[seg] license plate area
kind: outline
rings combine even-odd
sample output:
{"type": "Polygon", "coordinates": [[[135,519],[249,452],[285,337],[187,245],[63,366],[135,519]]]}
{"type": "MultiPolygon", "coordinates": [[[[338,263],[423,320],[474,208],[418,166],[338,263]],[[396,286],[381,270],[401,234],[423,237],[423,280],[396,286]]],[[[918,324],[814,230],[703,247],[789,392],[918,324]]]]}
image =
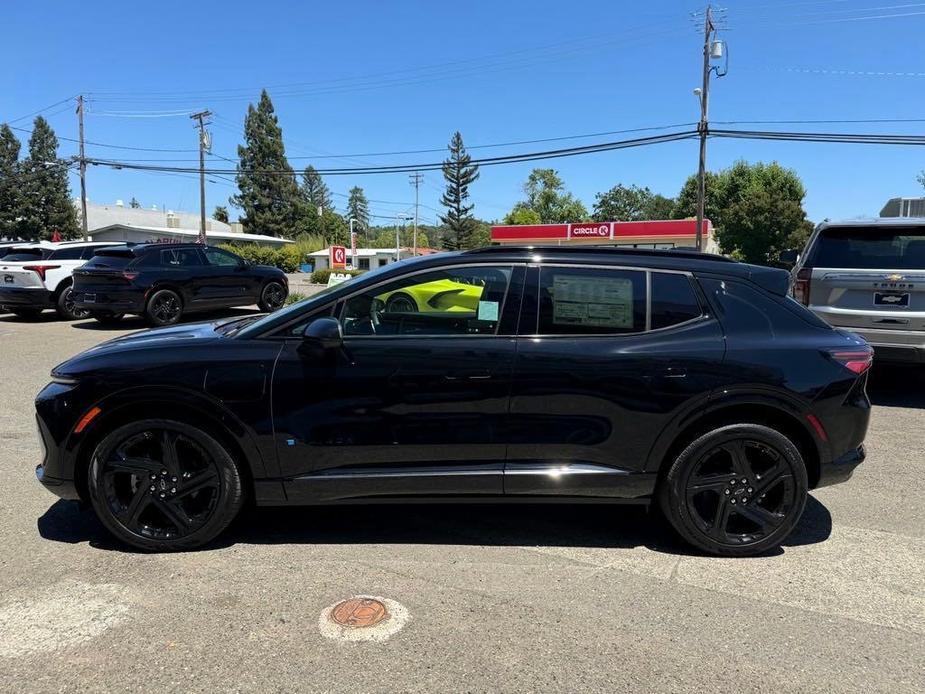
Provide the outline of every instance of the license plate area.
{"type": "Polygon", "coordinates": [[[879,306],[899,308],[909,308],[910,294],[907,292],[898,292],[886,291],[884,292],[874,292],[874,305],[879,306]]]}
{"type": "Polygon", "coordinates": [[[85,293],[83,296],[83,301],[86,303],[96,303],[97,299],[95,293],[85,293]]]}

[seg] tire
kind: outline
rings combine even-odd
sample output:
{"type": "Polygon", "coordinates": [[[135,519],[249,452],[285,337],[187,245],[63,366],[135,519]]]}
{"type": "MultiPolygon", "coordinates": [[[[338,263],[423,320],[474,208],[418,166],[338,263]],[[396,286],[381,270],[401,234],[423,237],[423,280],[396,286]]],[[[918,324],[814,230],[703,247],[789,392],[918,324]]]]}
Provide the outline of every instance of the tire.
{"type": "Polygon", "coordinates": [[[266,283],[261,291],[260,297],[258,304],[261,311],[268,312],[273,312],[283,307],[288,296],[288,290],[281,282],[271,281],[266,283]]]}
{"type": "Polygon", "coordinates": [[[416,302],[413,297],[405,293],[397,293],[390,296],[386,302],[385,307],[385,312],[390,313],[414,313],[418,312],[418,307],[416,302]]]}
{"type": "Polygon", "coordinates": [[[123,313],[114,313],[106,312],[90,311],[88,315],[103,325],[115,325],[121,321],[125,314],[123,313]]]}
{"type": "Polygon", "coordinates": [[[661,506],[665,516],[676,532],[688,543],[710,554],[722,556],[756,556],[780,546],[799,521],[806,503],[808,484],[805,464],[798,449],[786,436],[769,427],[753,424],[733,424],[704,434],[688,445],[672,464],[659,489],[661,506]]]}
{"type": "Polygon", "coordinates": [[[9,308],[8,310],[14,315],[20,318],[28,320],[33,320],[38,318],[43,310],[30,308],[25,309],[21,308],[9,308]]]}
{"type": "Polygon", "coordinates": [[[88,474],[88,487],[91,504],[102,523],[119,541],[138,549],[157,552],[190,550],[210,542],[229,526],[243,506],[244,496],[241,474],[227,450],[211,435],[191,425],[171,420],[148,419],[121,426],[103,438],[94,450],[88,474]]]}
{"type": "Polygon", "coordinates": [[[90,315],[90,311],[83,309],[78,309],[74,304],[72,296],[73,286],[69,284],[62,289],[59,293],[56,302],[56,311],[59,317],[66,320],[80,320],[86,318],[90,315]]]}
{"type": "Polygon", "coordinates": [[[151,325],[158,327],[175,324],[180,320],[183,310],[182,298],[172,289],[162,289],[155,292],[150,298],[145,309],[145,316],[151,325]]]}

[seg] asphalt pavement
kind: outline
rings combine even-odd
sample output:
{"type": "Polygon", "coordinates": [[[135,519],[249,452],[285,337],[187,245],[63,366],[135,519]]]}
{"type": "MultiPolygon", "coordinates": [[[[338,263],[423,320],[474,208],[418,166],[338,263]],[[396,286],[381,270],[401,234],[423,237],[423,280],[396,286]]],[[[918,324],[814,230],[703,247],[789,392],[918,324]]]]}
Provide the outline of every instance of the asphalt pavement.
{"type": "Polygon", "coordinates": [[[32,402],[55,363],[104,340],[144,326],[132,319],[113,330],[88,321],[59,323],[50,313],[33,323],[0,314],[0,692],[178,691],[183,692],[402,691],[917,692],[925,686],[925,369],[874,369],[871,392],[875,405],[868,441],[868,460],[848,483],[814,492],[799,526],[778,554],[754,559],[717,559],[693,554],[637,507],[495,506],[250,510],[216,545],[199,552],[153,555],[130,552],[112,541],[91,513],[51,496],[33,478],[39,455],[32,402]],[[342,599],[357,595],[380,597],[402,614],[401,628],[377,641],[342,641],[319,627],[320,614],[342,599]]]}

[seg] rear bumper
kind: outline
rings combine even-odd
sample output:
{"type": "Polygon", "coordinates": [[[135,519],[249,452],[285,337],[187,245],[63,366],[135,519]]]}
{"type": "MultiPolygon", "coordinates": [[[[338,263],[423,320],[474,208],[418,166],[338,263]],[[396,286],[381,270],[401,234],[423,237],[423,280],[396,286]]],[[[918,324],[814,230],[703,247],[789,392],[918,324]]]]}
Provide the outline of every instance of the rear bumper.
{"type": "Polygon", "coordinates": [[[827,463],[822,464],[820,470],[820,477],[816,488],[828,486],[849,480],[857,466],[861,464],[866,458],[866,452],[864,446],[860,445],[855,449],[848,452],[836,459],[827,463]]]}
{"type": "Polygon", "coordinates": [[[49,308],[53,306],[53,296],[51,292],[44,288],[24,288],[4,287],[0,286],[0,305],[13,309],[18,308],[49,308]]]}
{"type": "Polygon", "coordinates": [[[76,306],[82,310],[118,313],[144,313],[145,299],[143,292],[137,290],[129,291],[115,291],[109,290],[95,291],[91,288],[87,290],[75,290],[72,294],[76,306]],[[94,297],[94,301],[86,301],[88,295],[94,297]]]}

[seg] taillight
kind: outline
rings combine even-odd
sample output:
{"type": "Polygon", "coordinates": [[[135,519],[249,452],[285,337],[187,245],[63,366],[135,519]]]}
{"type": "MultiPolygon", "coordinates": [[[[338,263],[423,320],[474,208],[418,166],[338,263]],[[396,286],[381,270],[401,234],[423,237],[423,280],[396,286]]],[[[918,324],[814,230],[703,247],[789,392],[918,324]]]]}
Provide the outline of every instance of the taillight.
{"type": "Polygon", "coordinates": [[[872,365],[873,354],[871,350],[859,351],[835,351],[830,353],[832,357],[843,366],[854,373],[859,375],[867,371],[872,365]]]}
{"type": "Polygon", "coordinates": [[[60,268],[62,266],[56,265],[28,265],[23,267],[23,269],[30,270],[36,272],[44,283],[46,276],[46,271],[60,268]]]}
{"type": "Polygon", "coordinates": [[[127,281],[131,281],[135,280],[138,276],[140,272],[134,271],[123,271],[122,274],[123,278],[127,280],[127,281]]]}
{"type": "Polygon", "coordinates": [[[797,301],[808,307],[809,302],[812,273],[812,269],[808,268],[804,268],[798,271],[793,286],[793,295],[796,301],[797,301]]]}

